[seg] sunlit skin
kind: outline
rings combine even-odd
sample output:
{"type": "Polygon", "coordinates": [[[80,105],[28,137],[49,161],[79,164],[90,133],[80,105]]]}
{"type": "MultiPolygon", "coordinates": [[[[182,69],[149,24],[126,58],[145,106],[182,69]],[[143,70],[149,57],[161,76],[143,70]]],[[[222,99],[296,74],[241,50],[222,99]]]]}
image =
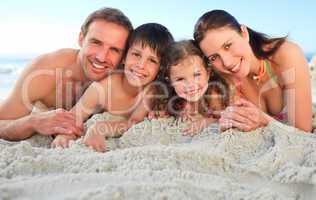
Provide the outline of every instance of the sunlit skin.
{"type": "MultiPolygon", "coordinates": [[[[135,43],[128,50],[126,58],[123,62],[125,66],[124,72],[117,72],[98,82],[93,83],[86,91],[82,97],[72,110],[76,115],[79,122],[84,121],[98,109],[111,113],[113,115],[124,117],[124,120],[116,121],[99,121],[92,127],[89,130],[86,134],[83,141],[87,146],[90,146],[97,151],[101,152],[105,151],[105,137],[119,136],[116,134],[121,134],[134,124],[143,120],[147,115],[150,108],[149,95],[152,95],[152,90],[148,86],[156,77],[158,73],[160,65],[160,59],[157,55],[157,53],[148,46],[143,46],[139,43],[135,43]]],[[[69,141],[76,138],[75,134],[72,136],[58,135],[53,143],[59,143],[59,140],[68,145],[69,141]]]]}
{"type": "Polygon", "coordinates": [[[193,55],[187,57],[182,60],[176,65],[170,67],[169,77],[171,84],[178,96],[186,100],[185,106],[181,111],[178,116],[180,119],[185,121],[189,120],[190,122],[187,128],[183,130],[183,134],[192,136],[198,133],[212,123],[216,121],[213,117],[203,118],[205,117],[196,119],[196,115],[199,111],[199,103],[201,99],[205,94],[207,90],[208,86],[208,82],[210,77],[210,71],[206,69],[206,67],[201,57],[193,55]]]}
{"type": "Polygon", "coordinates": [[[128,31],[123,27],[113,23],[102,20],[95,20],[90,24],[88,32],[85,36],[81,32],[79,38],[79,44],[81,48],[79,55],[79,60],[83,67],[83,74],[85,78],[90,80],[97,81],[103,78],[108,74],[115,69],[121,60],[124,52],[125,45],[128,35],[128,31]]]}
{"type": "Polygon", "coordinates": [[[8,140],[21,140],[30,137],[36,133],[47,135],[67,134],[80,136],[83,132],[83,123],[75,123],[75,115],[69,111],[76,103],[93,80],[99,80],[107,76],[115,68],[121,60],[128,36],[128,31],[121,26],[98,19],[90,24],[86,35],[80,33],[78,41],[81,49],[62,49],[42,55],[32,61],[25,69],[17,81],[14,89],[11,94],[0,106],[0,138],[8,140]],[[37,114],[31,113],[33,108],[40,104],[46,110],[37,114]]]}
{"type": "Polygon", "coordinates": [[[171,83],[175,90],[178,95],[184,99],[189,102],[196,102],[203,96],[207,89],[208,84],[209,74],[206,69],[203,65],[203,62],[201,58],[197,56],[189,56],[182,61],[178,64],[170,67],[170,77],[171,83]]]}
{"type": "MultiPolygon", "coordinates": [[[[267,72],[260,82],[258,82],[252,78],[259,73],[260,69],[261,60],[255,56],[250,46],[248,30],[245,26],[241,26],[241,34],[228,27],[225,27],[213,30],[210,30],[205,33],[205,38],[199,43],[200,47],[212,66],[216,70],[227,80],[235,85],[240,85],[239,89],[245,99],[240,102],[236,102],[236,107],[228,107],[224,122],[229,121],[229,125],[225,125],[224,130],[231,127],[233,123],[235,127],[247,131],[254,129],[260,126],[264,126],[274,119],[270,116],[278,115],[287,104],[289,123],[306,131],[311,131],[311,97],[310,86],[307,62],[300,48],[293,43],[286,41],[275,54],[270,57],[272,72],[278,77],[278,83],[271,82],[267,72]],[[252,108],[245,108],[249,106],[252,108]]],[[[264,49],[269,49],[267,45],[264,49]]]]}
{"type": "Polygon", "coordinates": [[[127,79],[129,84],[136,87],[141,87],[147,84],[155,79],[158,73],[160,65],[160,59],[157,55],[152,49],[148,47],[144,47],[139,43],[134,45],[128,50],[127,59],[124,61],[125,65],[124,70],[126,78],[127,79]]]}

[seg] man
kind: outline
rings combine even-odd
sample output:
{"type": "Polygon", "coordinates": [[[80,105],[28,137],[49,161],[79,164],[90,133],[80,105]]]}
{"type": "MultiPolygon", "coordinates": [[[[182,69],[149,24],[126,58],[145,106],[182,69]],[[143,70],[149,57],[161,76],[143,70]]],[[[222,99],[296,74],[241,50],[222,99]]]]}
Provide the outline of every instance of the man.
{"type": "Polygon", "coordinates": [[[111,8],[103,8],[90,14],[82,26],[78,42],[81,49],[61,49],[41,56],[35,59],[24,71],[17,81],[13,91],[9,97],[0,105],[0,139],[16,141],[25,139],[30,137],[36,132],[43,135],[73,134],[82,135],[83,124],[76,124],[75,116],[69,111],[92,81],[97,81],[103,79],[113,70],[118,66],[125,52],[125,47],[129,34],[133,29],[130,21],[121,11],[111,8]],[[34,112],[34,106],[39,103],[50,109],[50,111],[40,112],[34,112]]]}

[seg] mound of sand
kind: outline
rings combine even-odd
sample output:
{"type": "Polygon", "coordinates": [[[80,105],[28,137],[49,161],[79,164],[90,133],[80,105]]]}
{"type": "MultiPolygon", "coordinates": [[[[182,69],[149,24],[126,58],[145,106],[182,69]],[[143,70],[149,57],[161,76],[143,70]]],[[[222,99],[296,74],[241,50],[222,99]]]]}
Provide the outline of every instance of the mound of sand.
{"type": "MultiPolygon", "coordinates": [[[[0,139],[0,199],[82,199],[182,199],[294,199],[314,199],[316,195],[316,135],[308,134],[291,127],[275,122],[270,123],[267,127],[248,133],[244,133],[234,130],[218,133],[216,125],[210,127],[194,137],[182,136],[181,129],[186,126],[170,118],[142,122],[133,127],[120,138],[107,141],[109,151],[105,153],[97,153],[81,144],[80,139],[71,144],[70,148],[65,150],[48,148],[51,138],[37,135],[27,141],[17,142],[7,142],[0,139]]],[[[99,119],[109,119],[109,115],[96,115],[86,124],[89,126],[99,119]]]]}

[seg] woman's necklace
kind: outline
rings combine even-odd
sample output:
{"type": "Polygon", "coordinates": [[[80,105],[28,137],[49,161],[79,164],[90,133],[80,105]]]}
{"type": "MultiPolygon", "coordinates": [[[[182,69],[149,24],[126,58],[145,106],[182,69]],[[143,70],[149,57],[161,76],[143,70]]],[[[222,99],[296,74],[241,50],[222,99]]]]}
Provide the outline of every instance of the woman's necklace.
{"type": "Polygon", "coordinates": [[[259,84],[263,78],[266,73],[266,62],[265,60],[261,60],[260,65],[259,74],[257,75],[255,75],[251,78],[254,78],[252,79],[256,81],[257,85],[259,85],[259,84]]]}

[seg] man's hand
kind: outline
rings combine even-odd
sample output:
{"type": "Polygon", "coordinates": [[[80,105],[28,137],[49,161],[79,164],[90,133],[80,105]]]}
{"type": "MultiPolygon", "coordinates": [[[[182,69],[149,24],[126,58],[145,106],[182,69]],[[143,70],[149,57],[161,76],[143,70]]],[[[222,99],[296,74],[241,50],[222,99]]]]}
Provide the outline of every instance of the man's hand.
{"type": "Polygon", "coordinates": [[[58,109],[52,111],[44,112],[36,114],[33,117],[33,121],[32,125],[35,131],[43,135],[52,135],[56,134],[69,135],[81,136],[83,131],[83,123],[78,121],[76,123],[76,118],[74,114],[72,112],[64,110],[65,109],[58,109]]]}

